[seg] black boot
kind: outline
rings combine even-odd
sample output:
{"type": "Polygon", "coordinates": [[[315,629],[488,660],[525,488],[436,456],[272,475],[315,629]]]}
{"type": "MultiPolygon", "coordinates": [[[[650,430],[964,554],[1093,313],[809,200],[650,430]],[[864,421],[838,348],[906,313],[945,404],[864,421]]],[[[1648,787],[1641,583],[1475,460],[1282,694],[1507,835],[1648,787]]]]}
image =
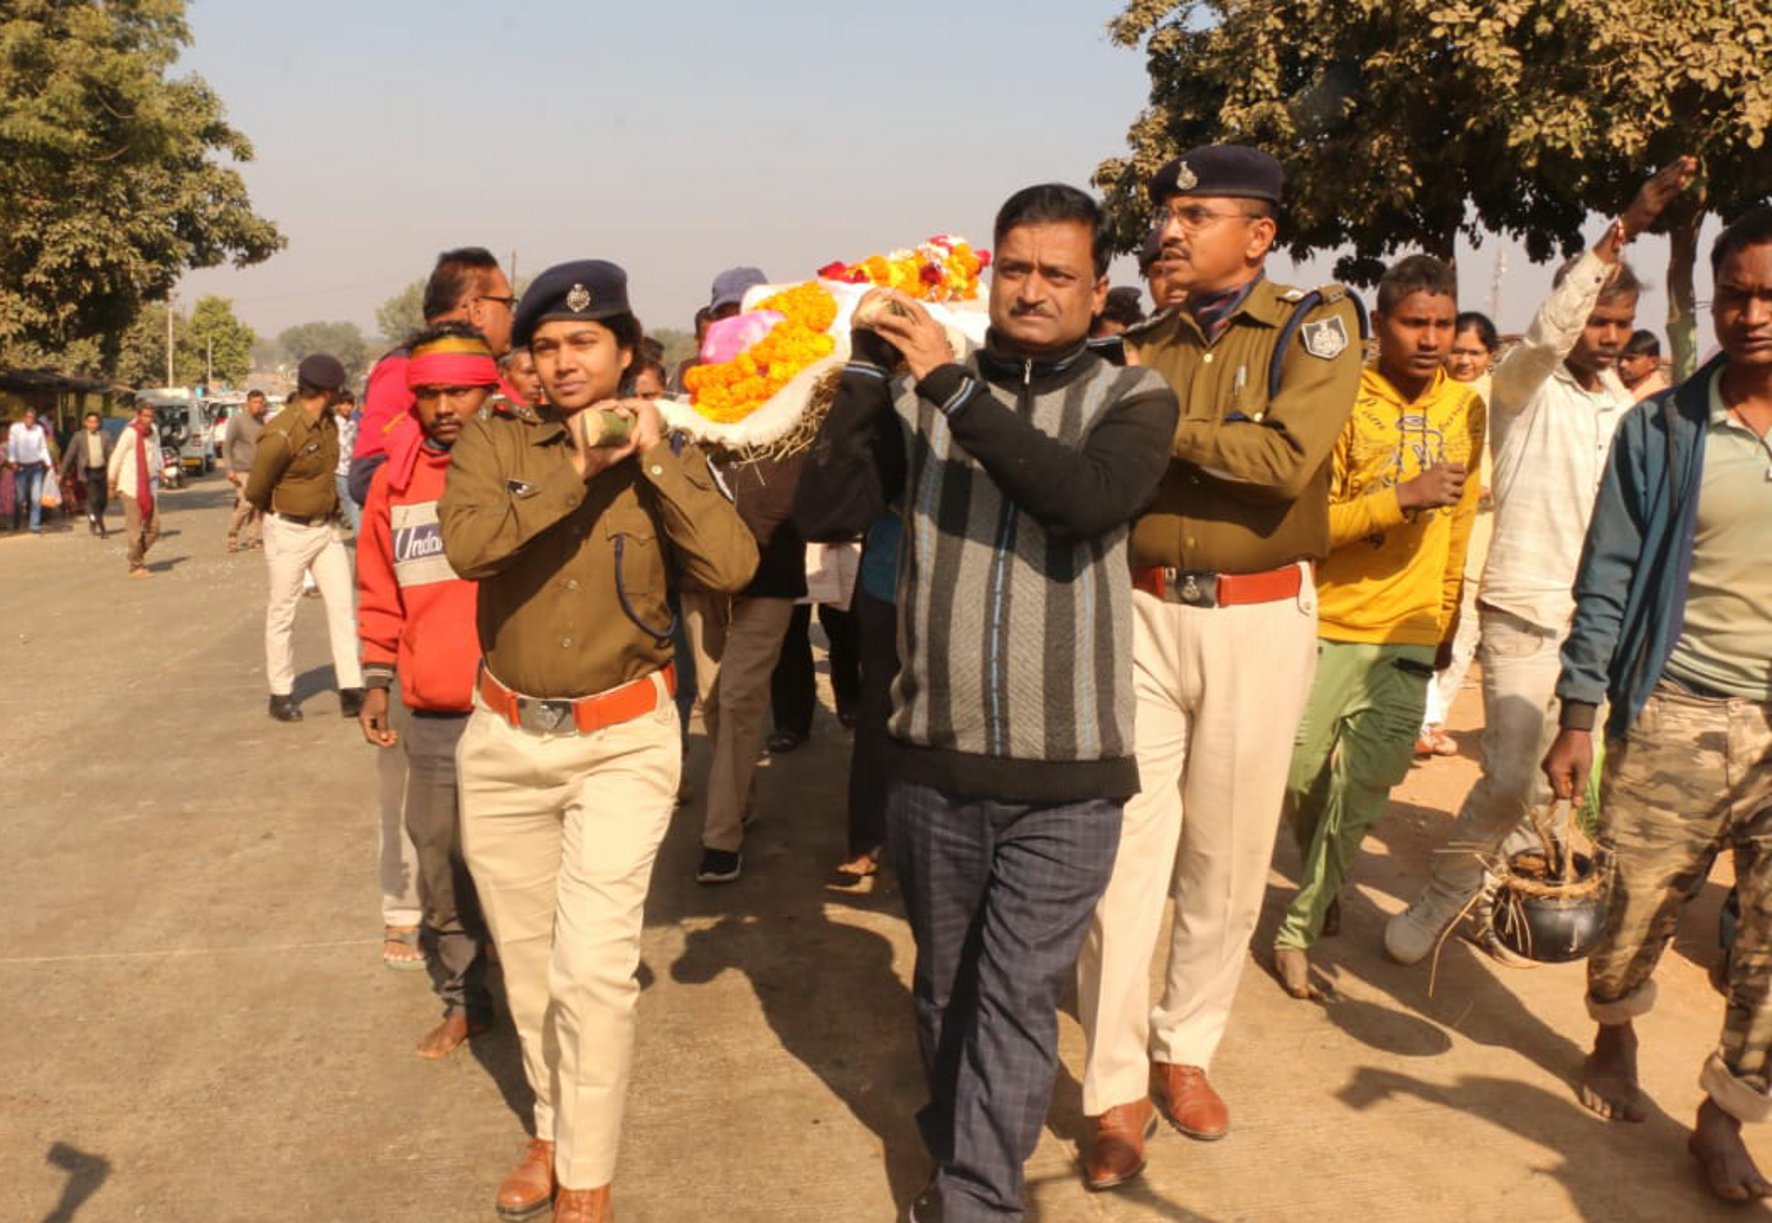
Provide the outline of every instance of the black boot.
{"type": "Polygon", "coordinates": [[[303,716],[298,704],[292,694],[279,695],[271,694],[269,700],[269,713],[274,719],[285,722],[299,722],[303,716]]]}

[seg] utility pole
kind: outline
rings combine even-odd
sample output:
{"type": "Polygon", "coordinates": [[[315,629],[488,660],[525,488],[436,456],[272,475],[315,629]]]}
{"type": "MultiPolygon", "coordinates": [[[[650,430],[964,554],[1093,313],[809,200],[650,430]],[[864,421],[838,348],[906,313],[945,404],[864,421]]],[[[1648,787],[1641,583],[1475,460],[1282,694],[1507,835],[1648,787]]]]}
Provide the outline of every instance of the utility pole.
{"type": "Polygon", "coordinates": [[[512,287],[512,293],[516,292],[516,286],[518,282],[518,251],[513,247],[510,262],[509,276],[512,287]]]}
{"type": "Polygon", "coordinates": [[[1489,313],[1492,320],[1498,320],[1500,313],[1500,301],[1501,289],[1506,267],[1505,247],[1497,240],[1496,258],[1493,273],[1489,307],[1489,313]]]}
{"type": "Polygon", "coordinates": [[[169,388],[175,385],[174,380],[174,306],[175,298],[169,295],[167,302],[166,370],[166,378],[165,385],[169,388]]]}
{"type": "Polygon", "coordinates": [[[206,379],[205,386],[206,392],[213,384],[213,337],[206,339],[206,379]]]}

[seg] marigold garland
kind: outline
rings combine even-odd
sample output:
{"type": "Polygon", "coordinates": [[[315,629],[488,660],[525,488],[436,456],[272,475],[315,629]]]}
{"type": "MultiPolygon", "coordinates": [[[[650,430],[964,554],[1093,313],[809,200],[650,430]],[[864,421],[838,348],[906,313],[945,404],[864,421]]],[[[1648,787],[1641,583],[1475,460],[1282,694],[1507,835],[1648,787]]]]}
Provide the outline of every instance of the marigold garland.
{"type": "Polygon", "coordinates": [[[803,369],[835,351],[835,339],[827,333],[835,320],[838,305],[831,293],[810,280],[758,302],[752,309],[778,312],[785,317],[765,337],[730,361],[717,364],[692,366],[684,375],[684,387],[691,393],[696,411],[710,420],[727,424],[744,419],[785,386],[803,369]]]}
{"type": "Polygon", "coordinates": [[[871,255],[856,264],[834,262],[819,269],[820,278],[858,284],[868,284],[890,287],[918,299],[936,302],[968,300],[977,298],[979,273],[991,263],[989,251],[974,251],[964,239],[953,235],[937,235],[913,249],[895,251],[887,255],[871,255]]]}

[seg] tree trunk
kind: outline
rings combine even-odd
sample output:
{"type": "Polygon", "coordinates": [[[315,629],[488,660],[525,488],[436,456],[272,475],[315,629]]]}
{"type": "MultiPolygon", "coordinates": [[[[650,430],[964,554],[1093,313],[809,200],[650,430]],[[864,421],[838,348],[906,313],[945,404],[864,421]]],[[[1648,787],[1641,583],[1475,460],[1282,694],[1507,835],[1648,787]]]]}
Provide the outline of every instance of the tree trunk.
{"type": "Polygon", "coordinates": [[[1670,252],[1667,273],[1668,304],[1666,329],[1669,341],[1673,381],[1680,382],[1691,376],[1697,369],[1697,332],[1695,312],[1694,271],[1698,253],[1699,231],[1704,215],[1703,209],[1692,209],[1689,214],[1680,218],[1670,229],[1670,252]]]}

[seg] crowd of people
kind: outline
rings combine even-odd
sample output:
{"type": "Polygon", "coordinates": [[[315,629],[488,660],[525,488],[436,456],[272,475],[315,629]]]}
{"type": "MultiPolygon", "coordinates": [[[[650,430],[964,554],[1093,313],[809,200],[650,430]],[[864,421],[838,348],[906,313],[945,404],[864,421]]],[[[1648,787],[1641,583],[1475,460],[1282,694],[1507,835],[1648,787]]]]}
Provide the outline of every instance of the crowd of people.
{"type": "MultiPolygon", "coordinates": [[[[1715,356],[1669,387],[1654,336],[1634,330],[1640,286],[1623,252],[1693,180],[1691,158],[1660,171],[1590,248],[1559,269],[1524,335],[1507,348],[1484,315],[1460,310],[1454,270],[1427,254],[1400,257],[1379,280],[1371,311],[1345,287],[1289,288],[1265,276],[1284,201],[1279,163],[1260,150],[1225,144],[1188,151],[1150,179],[1155,222],[1138,258],[1145,289],[1108,286],[1111,233],[1095,199],[1057,183],[1016,191],[996,214],[986,342],[962,348],[916,299],[879,287],[862,298],[833,400],[809,445],[740,453],[702,446],[668,427],[656,400],[684,386],[632,312],[624,270],[597,258],[547,268],[518,299],[497,260],[477,246],[440,255],[425,288],[425,328],[376,363],[357,411],[342,365],[323,353],[302,361],[291,403],[273,415],[257,392],[228,426],[229,550],[263,548],[271,578],[264,641],[271,717],[300,720],[290,631],[308,578],[324,599],[341,708],[378,752],[384,948],[390,967],[434,965],[442,1019],[417,1041],[420,1056],[444,1058],[493,1024],[495,961],[535,1098],[532,1139],[494,1198],[503,1219],[608,1220],[634,1034],[640,937],[652,867],[675,807],[692,793],[704,803],[699,884],[739,880],[760,755],[790,753],[811,733],[813,615],[828,639],[836,715],[853,732],[845,877],[895,873],[917,954],[911,986],[928,1101],[915,1120],[934,1170],[909,1212],[918,1223],[1021,1218],[1024,1171],[1052,1102],[1061,993],[1074,981],[1084,1035],[1082,1180],[1104,1192],[1138,1178],[1160,1121],[1205,1142],[1232,1128],[1211,1064],[1230,1023],[1282,821],[1296,839],[1301,869],[1268,953],[1277,983],[1299,1000],[1323,997],[1312,950],[1340,926],[1340,896],[1362,843],[1414,761],[1455,752],[1445,721],[1473,659],[1482,672],[1482,769],[1414,901],[1384,926],[1383,949],[1400,966],[1419,964],[1458,921],[1494,957],[1496,864],[1586,789],[1604,726],[1597,820],[1612,900],[1586,979],[1596,1039],[1576,1090],[1601,1117],[1642,1120],[1634,1022],[1653,1005],[1655,963],[1721,847],[1735,849],[1740,899],[1723,1026],[1689,1145],[1719,1197],[1772,1196],[1739,1136],[1772,1102],[1772,763],[1772,207],[1732,220],[1713,246],[1715,356]],[[807,575],[830,548],[859,550],[853,589],[815,607],[807,575]],[[696,708],[709,741],[705,776],[682,775],[696,708]]],[[[132,443],[73,438],[63,463],[123,502],[142,551],[157,530],[140,426],[132,443]]],[[[739,312],[764,273],[740,266],[717,276],[697,331],[739,312]]],[[[8,467],[22,488],[49,459],[27,428],[8,439],[8,467]]]]}

